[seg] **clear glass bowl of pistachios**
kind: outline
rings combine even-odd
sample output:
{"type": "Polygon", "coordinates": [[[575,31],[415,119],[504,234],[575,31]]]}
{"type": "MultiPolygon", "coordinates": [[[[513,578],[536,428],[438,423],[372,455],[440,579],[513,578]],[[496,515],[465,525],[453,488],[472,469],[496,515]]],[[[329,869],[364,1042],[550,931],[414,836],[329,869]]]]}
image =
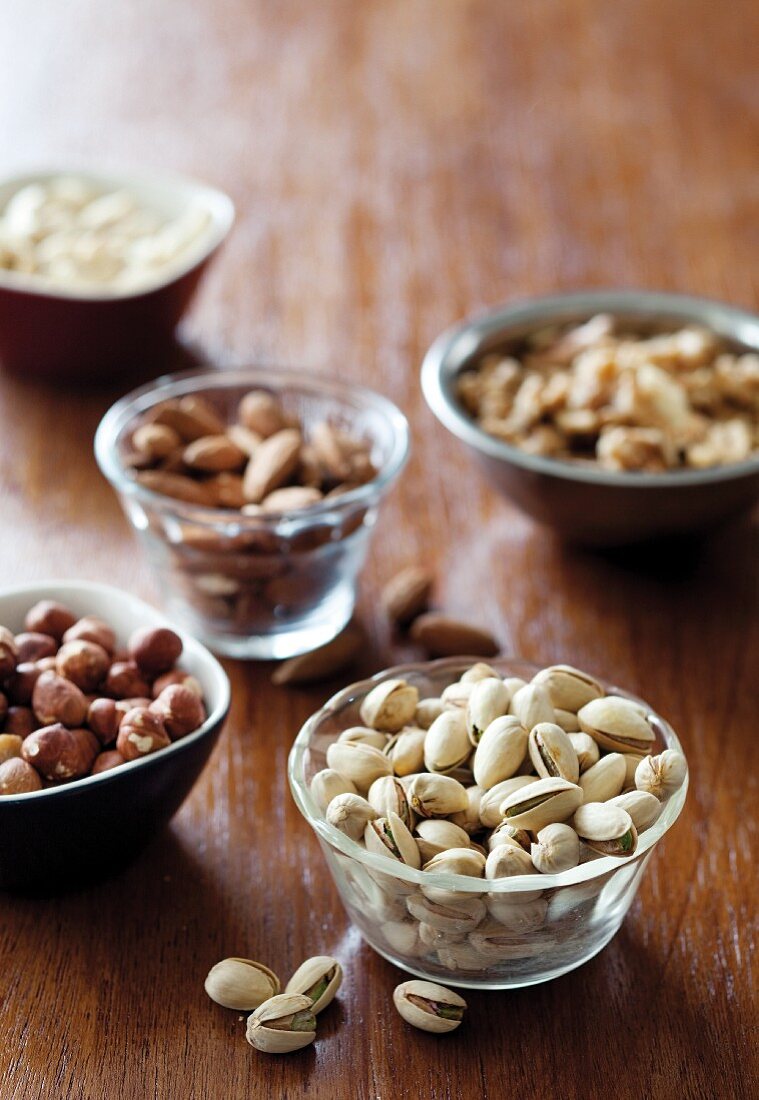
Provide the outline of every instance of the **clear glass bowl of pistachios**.
{"type": "Polygon", "coordinates": [[[289,758],[289,781],[297,805],[315,832],[347,913],[371,947],[394,964],[420,977],[469,988],[511,989],[550,980],[583,964],[603,949],[621,926],[656,844],[677,820],[686,799],[689,770],[679,740],[669,724],[641,699],[566,664],[541,668],[520,659],[496,659],[488,665],[471,657],[395,667],[340,691],[303,725],[289,758]]]}

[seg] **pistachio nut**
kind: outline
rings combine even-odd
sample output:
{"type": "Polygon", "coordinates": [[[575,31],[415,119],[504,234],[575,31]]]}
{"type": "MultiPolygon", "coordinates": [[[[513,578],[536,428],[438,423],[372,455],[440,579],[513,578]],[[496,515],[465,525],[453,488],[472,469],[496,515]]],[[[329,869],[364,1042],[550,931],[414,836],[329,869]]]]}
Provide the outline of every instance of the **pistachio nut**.
{"type": "Polygon", "coordinates": [[[377,818],[377,812],[368,800],[357,794],[346,793],[337,795],[332,799],[328,805],[325,815],[327,822],[355,841],[359,841],[363,836],[367,823],[377,818]]]}
{"type": "Polygon", "coordinates": [[[263,964],[250,959],[231,957],[220,961],[211,968],[205,980],[205,991],[212,1000],[225,1007],[242,1011],[251,1011],[279,992],[281,983],[275,973],[263,964]]]}
{"type": "Polygon", "coordinates": [[[438,947],[436,954],[440,964],[452,972],[476,972],[488,969],[489,963],[475,949],[469,942],[461,942],[438,947]]]}
{"type": "Polygon", "coordinates": [[[548,904],[545,898],[539,897],[529,901],[529,891],[527,900],[521,895],[492,893],[487,900],[487,909],[491,917],[505,929],[514,935],[522,935],[539,929],[545,921],[548,904]]]}
{"type": "Polygon", "coordinates": [[[455,943],[463,943],[466,939],[466,932],[447,932],[434,928],[432,925],[422,922],[417,925],[421,942],[427,947],[436,949],[440,947],[455,943]]]}
{"type": "Polygon", "coordinates": [[[577,783],[579,776],[579,763],[577,755],[568,735],[557,724],[549,722],[540,722],[530,730],[528,742],[529,755],[538,775],[544,778],[561,777],[572,783],[577,783]]]}
{"type": "Polygon", "coordinates": [[[502,844],[520,847],[528,853],[532,844],[530,833],[526,830],[517,828],[507,822],[503,821],[495,827],[488,838],[488,847],[490,851],[502,844]]]}
{"type": "MultiPolygon", "coordinates": [[[[527,747],[527,732],[516,717],[509,715],[504,715],[495,718],[487,727],[481,736],[474,754],[473,771],[476,784],[486,790],[513,776],[524,760],[527,747]]],[[[488,680],[480,683],[487,684],[488,680]]]]}
{"type": "Polygon", "coordinates": [[[483,734],[494,720],[506,714],[510,700],[509,690],[498,676],[491,676],[476,681],[470,694],[466,710],[466,728],[472,745],[477,746],[483,734]]]}
{"type": "Polygon", "coordinates": [[[464,672],[460,678],[460,682],[468,682],[475,683],[484,679],[491,678],[499,678],[498,672],[485,662],[477,662],[464,672]]]}
{"type": "Polygon", "coordinates": [[[467,734],[466,718],[463,710],[456,708],[443,712],[432,724],[427,732],[424,744],[424,764],[429,772],[446,774],[465,764],[471,752],[472,747],[467,734]]]}
{"type": "Polygon", "coordinates": [[[391,762],[394,771],[397,776],[403,776],[415,773],[421,770],[424,764],[424,746],[426,735],[426,729],[414,727],[406,727],[398,733],[390,737],[383,751],[391,762]]]}
{"type": "Polygon", "coordinates": [[[635,789],[635,774],[638,766],[645,757],[642,755],[630,753],[624,753],[626,769],[623,787],[623,791],[628,790],[635,789]]]}
{"type": "Polygon", "coordinates": [[[579,721],[575,712],[554,707],[555,721],[566,733],[575,733],[580,731],[579,721]]]}
{"type": "Polygon", "coordinates": [[[480,820],[480,808],[483,791],[476,784],[466,788],[467,800],[467,808],[454,814],[450,815],[450,821],[458,826],[471,836],[481,831],[482,827],[480,820]]]}
{"type": "Polygon", "coordinates": [[[389,921],[384,923],[381,928],[382,936],[392,949],[401,955],[408,957],[416,957],[424,953],[424,946],[420,933],[421,926],[415,921],[404,920],[400,921],[389,921]]]}
{"type": "Polygon", "coordinates": [[[499,782],[483,794],[480,801],[480,818],[482,826],[486,828],[495,828],[503,819],[501,808],[504,799],[536,781],[536,776],[515,776],[509,779],[499,782]]]}
{"type": "Polygon", "coordinates": [[[431,697],[420,700],[416,708],[413,721],[415,725],[424,730],[428,729],[431,724],[444,710],[444,705],[442,699],[435,697],[431,697]]]}
{"type": "Polygon", "coordinates": [[[589,734],[582,732],[569,732],[568,736],[577,755],[581,775],[599,760],[600,752],[598,744],[589,734]]]}
{"type": "Polygon", "coordinates": [[[413,824],[412,815],[406,791],[396,776],[383,776],[374,781],[367,794],[367,801],[376,811],[378,816],[386,816],[391,812],[396,813],[407,828],[411,828],[413,824]]]}
{"type": "MultiPolygon", "coordinates": [[[[503,844],[493,849],[488,856],[485,868],[485,875],[487,879],[492,881],[519,876],[537,876],[538,874],[529,855],[520,846],[503,844]]],[[[520,890],[518,901],[523,902],[531,901],[541,897],[542,889],[528,890],[520,890]]]]}
{"type": "Polygon", "coordinates": [[[361,720],[369,727],[391,733],[397,732],[413,721],[419,698],[418,688],[401,679],[392,679],[377,684],[365,697],[360,708],[361,720]]]}
{"type": "Polygon", "coordinates": [[[526,681],[518,677],[506,677],[503,682],[508,690],[512,700],[517,691],[526,686],[526,681]]]}
{"type": "Polygon", "coordinates": [[[415,813],[421,818],[445,817],[466,809],[468,805],[466,790],[458,781],[446,775],[420,773],[414,777],[409,791],[411,806],[415,813]]]}
{"type": "Polygon", "coordinates": [[[474,682],[468,682],[456,681],[445,688],[440,696],[444,709],[458,708],[465,709],[468,704],[469,699],[474,687],[474,682]]]}
{"type": "Polygon", "coordinates": [[[313,777],[310,784],[310,792],[321,812],[324,813],[331,800],[339,794],[347,793],[356,794],[355,785],[335,770],[327,768],[316,773],[313,777]]]}
{"type": "Polygon", "coordinates": [[[420,892],[407,897],[406,902],[408,912],[418,921],[430,925],[440,931],[454,933],[471,931],[481,922],[487,912],[485,902],[478,896],[462,896],[453,903],[447,904],[432,901],[420,892]]]}
{"type": "Polygon", "coordinates": [[[592,880],[577,885],[560,887],[553,892],[548,904],[547,919],[550,925],[566,919],[569,926],[574,929],[584,917],[588,915],[601,891],[601,887],[597,881],[592,880]]]}
{"type": "Polygon", "coordinates": [[[662,803],[650,792],[639,790],[630,790],[613,798],[606,804],[619,806],[629,814],[639,834],[647,829],[657,821],[662,809],[662,803]]]}
{"type": "Polygon", "coordinates": [[[583,792],[580,787],[560,778],[539,779],[525,788],[505,798],[500,807],[501,816],[510,823],[518,827],[536,831],[549,824],[566,821],[583,802],[583,792]]]}
{"type": "Polygon", "coordinates": [[[469,846],[469,836],[466,831],[449,820],[441,819],[426,819],[419,822],[416,828],[416,839],[422,860],[425,864],[435,856],[450,849],[461,849],[469,846]]]}
{"type": "Polygon", "coordinates": [[[661,801],[665,801],[681,786],[685,779],[687,772],[687,765],[684,756],[676,750],[666,748],[661,754],[644,758],[637,767],[635,775],[635,782],[637,789],[651,793],[661,801]]]}
{"type": "Polygon", "coordinates": [[[603,687],[589,674],[568,665],[558,664],[543,669],[534,676],[532,683],[546,687],[553,707],[577,713],[584,705],[604,695],[603,687]]]}
{"type": "Polygon", "coordinates": [[[478,930],[470,935],[469,940],[472,947],[482,956],[491,962],[499,962],[518,959],[531,958],[546,954],[557,946],[557,940],[542,937],[538,943],[515,937],[513,933],[494,922],[493,930],[478,930]]]}
{"type": "Polygon", "coordinates": [[[469,846],[447,849],[435,855],[423,865],[423,870],[428,872],[461,875],[479,878],[483,876],[486,861],[483,855],[469,846]]]}
{"type": "Polygon", "coordinates": [[[384,775],[391,775],[393,770],[391,761],[378,749],[370,745],[352,742],[335,741],[328,746],[326,757],[328,767],[338,772],[353,783],[360,793],[366,793],[374,780],[384,775]]]}
{"type": "Polygon", "coordinates": [[[311,999],[303,995],[285,993],[274,996],[263,1003],[248,1017],[246,1029],[246,1038],[249,1044],[262,1051],[273,1053],[285,1053],[300,1049],[314,1041],[316,1033],[316,1018],[313,1012],[311,999]]]}
{"type": "Polygon", "coordinates": [[[539,684],[530,683],[519,689],[512,697],[509,708],[509,713],[516,716],[524,727],[529,731],[540,722],[555,722],[555,713],[547,688],[539,684]]]}
{"type": "Polygon", "coordinates": [[[590,847],[601,854],[625,857],[633,854],[637,845],[637,832],[629,814],[621,807],[599,802],[589,802],[580,806],[574,815],[572,823],[579,836],[590,847]]]}
{"type": "Polygon", "coordinates": [[[302,994],[311,1000],[311,1011],[316,1015],[332,1002],[342,982],[343,972],[340,962],[329,956],[315,956],[304,961],[291,977],[285,988],[285,994],[302,994]]]}
{"type": "Polygon", "coordinates": [[[412,834],[397,814],[390,812],[387,816],[369,821],[366,826],[364,834],[364,841],[368,851],[381,854],[417,869],[421,866],[420,854],[412,834]]]}
{"type": "Polygon", "coordinates": [[[438,1034],[449,1032],[457,1028],[460,1024],[467,1006],[466,1001],[459,995],[435,983],[419,980],[410,980],[397,986],[393,993],[393,1001],[397,1010],[404,1020],[413,1026],[422,1030],[438,1034]]]}
{"type": "Polygon", "coordinates": [[[388,739],[388,735],[380,731],[360,726],[353,726],[341,732],[338,738],[338,742],[347,742],[352,743],[367,744],[384,752],[388,739]]]}
{"type": "Polygon", "coordinates": [[[604,802],[620,793],[624,784],[626,770],[624,756],[616,751],[602,757],[591,767],[580,776],[579,783],[584,793],[584,802],[604,802]]]}
{"type": "Polygon", "coordinates": [[[572,869],[580,862],[580,844],[578,835],[570,825],[559,823],[554,823],[537,832],[537,843],[531,845],[531,855],[534,866],[540,873],[555,874],[572,869]]]}
{"type": "Polygon", "coordinates": [[[590,701],[577,712],[581,729],[595,739],[601,747],[611,751],[645,754],[649,751],[655,739],[654,732],[643,714],[639,704],[619,696],[610,695],[590,701]]]}

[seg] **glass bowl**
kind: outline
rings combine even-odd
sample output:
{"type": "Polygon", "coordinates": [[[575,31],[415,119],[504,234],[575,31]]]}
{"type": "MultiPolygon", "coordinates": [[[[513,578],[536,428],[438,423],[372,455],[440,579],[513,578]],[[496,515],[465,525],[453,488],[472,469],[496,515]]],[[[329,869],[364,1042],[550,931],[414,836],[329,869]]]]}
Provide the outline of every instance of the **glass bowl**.
{"type": "Polygon", "coordinates": [[[167,612],[215,651],[237,658],[281,659],[314,649],[339,634],[352,615],[358,578],[381,501],[405,463],[408,451],[408,427],[405,417],[390,401],[366,388],[322,376],[288,370],[248,369],[229,371],[192,372],[164,377],[127,395],[108,410],[95,435],[95,454],[101,469],[119,495],[122,507],[141,539],[156,574],[167,612]],[[240,398],[251,389],[263,389],[277,396],[286,412],[297,415],[306,428],[323,419],[368,441],[378,474],[368,483],[299,511],[248,516],[240,512],[185,503],[147,489],[131,477],[124,463],[135,422],[154,406],[172,398],[201,394],[230,420],[240,398]]]}
{"type": "MultiPolygon", "coordinates": [[[[676,821],[685,802],[688,780],[670,797],[654,825],[641,832],[635,854],[625,858],[599,856],[559,875],[525,875],[489,881],[465,876],[420,871],[368,850],[327,823],[309,791],[312,775],[326,766],[326,748],[347,727],[362,724],[358,711],[365,696],[380,681],[400,677],[419,687],[420,697],[437,696],[477,659],[454,658],[392,668],[339,692],[303,725],[289,757],[289,781],[297,806],[316,833],[346,911],[369,945],[392,963],[421,978],[467,988],[504,989],[537,984],[560,976],[593,958],[616,934],[632,901],[655,845],[676,821]],[[456,917],[430,917],[421,888],[444,891],[458,912],[456,917]],[[423,940],[419,933],[419,915],[424,916],[423,940]]],[[[655,753],[667,747],[683,752],[678,738],[666,721],[646,708],[656,736],[655,753]]],[[[511,657],[490,662],[501,675],[531,679],[539,667],[511,657]]],[[[626,692],[604,683],[604,690],[643,702],[626,692]]]]}

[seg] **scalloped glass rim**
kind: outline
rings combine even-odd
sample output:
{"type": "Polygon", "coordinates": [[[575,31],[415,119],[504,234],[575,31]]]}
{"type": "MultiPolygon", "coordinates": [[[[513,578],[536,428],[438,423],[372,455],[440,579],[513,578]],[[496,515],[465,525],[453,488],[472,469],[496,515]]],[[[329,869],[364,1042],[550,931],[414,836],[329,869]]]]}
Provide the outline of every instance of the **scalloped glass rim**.
{"type": "MultiPolygon", "coordinates": [[[[331,825],[321,815],[305,780],[306,757],[312,736],[328,716],[332,717],[367,694],[378,682],[393,678],[441,677],[451,672],[448,682],[453,682],[462,671],[483,658],[456,657],[395,666],[352,684],[334,694],[325,705],[305,722],[292,747],[288,760],[288,777],[295,804],[320,838],[349,857],[377,872],[419,885],[436,886],[465,893],[507,894],[535,888],[535,877],[527,875],[495,880],[475,879],[469,876],[424,872],[367,850],[331,825]]],[[[674,824],[683,809],[689,783],[687,770],[684,782],[665,804],[658,820],[641,834],[635,854],[624,858],[604,856],[557,875],[541,874],[541,884],[545,889],[581,884],[603,876],[645,856],[674,824]]],[[[669,724],[642,699],[599,678],[607,692],[622,695],[645,706],[659,736],[667,747],[683,752],[682,745],[669,724]]],[[[504,676],[525,673],[531,678],[541,667],[520,658],[500,657],[487,662],[504,676]]]]}

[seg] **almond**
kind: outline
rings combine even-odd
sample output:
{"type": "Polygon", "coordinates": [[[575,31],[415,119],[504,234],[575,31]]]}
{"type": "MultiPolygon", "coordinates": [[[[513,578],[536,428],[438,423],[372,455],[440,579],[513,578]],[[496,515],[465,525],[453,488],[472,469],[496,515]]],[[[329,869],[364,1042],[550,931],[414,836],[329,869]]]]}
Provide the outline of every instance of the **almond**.
{"type": "Polygon", "coordinates": [[[397,573],[385,586],[381,595],[381,601],[388,616],[392,622],[400,626],[407,626],[427,608],[433,584],[433,578],[429,571],[420,566],[409,566],[397,573]]]}
{"type": "Polygon", "coordinates": [[[412,640],[420,644],[431,657],[441,657],[465,655],[480,656],[492,656],[498,653],[500,647],[492,634],[485,630],[436,612],[429,612],[420,616],[414,621],[410,633],[412,640]]]}
{"type": "Polygon", "coordinates": [[[269,493],[263,501],[262,506],[265,512],[288,512],[308,507],[320,502],[323,498],[321,492],[317,489],[304,486],[288,486],[269,493]]]}
{"type": "Polygon", "coordinates": [[[277,400],[269,393],[265,391],[251,391],[241,399],[238,409],[238,418],[242,426],[255,433],[262,438],[268,438],[281,431],[285,426],[285,418],[277,400]]]}
{"type": "Polygon", "coordinates": [[[182,440],[178,433],[172,428],[167,425],[158,423],[146,423],[138,427],[134,432],[132,438],[132,443],[140,455],[155,461],[166,458],[182,446],[182,440]]]}
{"type": "Polygon", "coordinates": [[[152,423],[165,425],[173,429],[186,444],[204,436],[221,434],[225,433],[225,424],[213,406],[201,396],[189,395],[177,400],[169,400],[160,405],[152,414],[152,423]]]}
{"type": "Polygon", "coordinates": [[[189,467],[196,470],[212,473],[218,473],[226,471],[234,471],[242,467],[246,459],[246,454],[225,434],[204,436],[192,442],[185,448],[183,456],[184,463],[189,467]]]}
{"type": "Polygon", "coordinates": [[[282,663],[273,674],[272,683],[279,685],[293,685],[306,684],[331,678],[350,665],[364,646],[366,639],[363,629],[358,623],[352,622],[334,639],[322,646],[310,652],[290,659],[282,663]]]}
{"type": "Polygon", "coordinates": [[[136,478],[139,483],[151,491],[174,498],[183,502],[192,504],[212,506],[212,500],[210,495],[203,484],[183,475],[160,470],[147,470],[136,473],[136,478]]]}
{"type": "Polygon", "coordinates": [[[243,478],[243,490],[248,501],[258,503],[272,491],[285,483],[297,469],[302,441],[300,432],[294,429],[284,429],[271,436],[260,445],[250,459],[243,478]]]}

